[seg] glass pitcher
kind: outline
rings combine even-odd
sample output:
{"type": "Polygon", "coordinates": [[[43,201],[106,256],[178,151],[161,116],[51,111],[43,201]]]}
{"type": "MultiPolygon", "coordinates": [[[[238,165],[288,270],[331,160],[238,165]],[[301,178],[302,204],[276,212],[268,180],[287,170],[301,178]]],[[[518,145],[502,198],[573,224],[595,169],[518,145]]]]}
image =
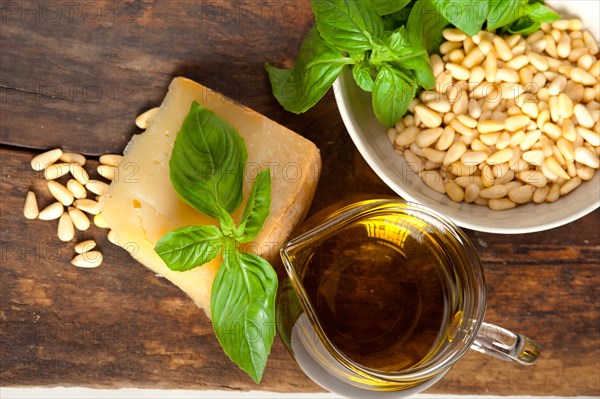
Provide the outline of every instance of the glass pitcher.
{"type": "Polygon", "coordinates": [[[471,242],[461,230],[445,217],[422,206],[393,199],[359,201],[323,217],[316,215],[307,222],[309,230],[284,245],[280,252],[288,276],[280,283],[277,302],[277,330],[284,343],[303,371],[314,381],[329,391],[348,397],[399,398],[422,391],[441,379],[469,348],[488,354],[524,364],[533,364],[539,357],[539,348],[528,338],[483,321],[486,304],[486,289],[482,265],[471,242]]]}

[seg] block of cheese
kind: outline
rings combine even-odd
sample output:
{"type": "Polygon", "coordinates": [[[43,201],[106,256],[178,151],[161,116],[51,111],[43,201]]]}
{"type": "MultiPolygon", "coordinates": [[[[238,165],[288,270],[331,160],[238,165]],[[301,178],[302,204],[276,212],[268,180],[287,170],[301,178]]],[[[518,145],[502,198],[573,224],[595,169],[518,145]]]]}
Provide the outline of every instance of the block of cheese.
{"type": "MultiPolygon", "coordinates": [[[[253,242],[246,245],[246,250],[259,254],[271,262],[277,259],[279,249],[286,241],[297,224],[304,218],[309,207],[319,178],[321,163],[319,151],[313,143],[263,116],[203,86],[185,78],[177,77],[171,83],[167,94],[160,108],[149,121],[145,132],[132,138],[125,150],[116,175],[107,192],[100,199],[99,207],[118,244],[127,250],[137,260],[154,272],[166,278],[183,290],[210,316],[210,298],[212,283],[221,262],[220,257],[202,266],[186,272],[172,272],[152,248],[165,233],[182,226],[216,224],[217,221],[197,211],[179,199],[171,184],[169,176],[169,162],[176,135],[194,100],[214,112],[237,129],[245,142],[248,154],[244,183],[244,201],[259,170],[270,167],[272,184],[272,201],[269,215],[261,232],[253,242]]],[[[234,219],[238,221],[244,206],[245,201],[234,214],[234,219]]]]}

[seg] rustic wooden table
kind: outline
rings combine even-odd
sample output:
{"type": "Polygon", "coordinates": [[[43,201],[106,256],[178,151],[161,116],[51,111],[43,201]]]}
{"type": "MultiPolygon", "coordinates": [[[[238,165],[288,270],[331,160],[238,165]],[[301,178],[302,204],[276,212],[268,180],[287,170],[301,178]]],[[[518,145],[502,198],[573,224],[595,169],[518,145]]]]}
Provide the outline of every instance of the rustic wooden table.
{"type": "MultiPolygon", "coordinates": [[[[21,211],[26,190],[44,188],[41,174],[30,171],[28,162],[39,150],[58,147],[92,156],[109,152],[121,152],[136,129],[133,120],[138,113],[160,103],[170,80],[177,75],[187,76],[221,92],[287,126],[318,144],[325,165],[312,210],[321,209],[351,189],[357,192],[391,194],[388,188],[376,177],[356,151],[345,130],[331,94],[305,115],[292,115],[281,108],[272,97],[264,68],[265,61],[289,67],[313,20],[308,1],[168,1],[164,0],[53,2],[1,0],[0,5],[0,145],[1,186],[0,297],[0,385],[5,386],[64,386],[263,390],[287,392],[313,392],[321,390],[305,377],[277,339],[261,386],[255,386],[220,350],[207,319],[179,290],[130,259],[128,254],[106,242],[105,232],[95,228],[78,237],[95,238],[106,256],[103,266],[94,270],[75,269],[68,264],[73,249],[57,240],[54,223],[24,220],[21,211]]],[[[521,395],[600,395],[600,222],[599,210],[573,223],[547,232],[512,236],[468,232],[483,260],[489,284],[488,321],[522,332],[536,340],[544,350],[539,364],[526,368],[470,352],[430,393],[521,395]]]]}

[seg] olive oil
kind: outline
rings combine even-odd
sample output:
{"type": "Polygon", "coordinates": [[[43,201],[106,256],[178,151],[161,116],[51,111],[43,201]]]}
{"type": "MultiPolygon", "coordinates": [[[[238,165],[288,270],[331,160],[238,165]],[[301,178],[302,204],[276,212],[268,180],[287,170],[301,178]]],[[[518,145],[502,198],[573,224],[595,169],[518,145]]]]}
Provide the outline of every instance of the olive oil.
{"type": "Polygon", "coordinates": [[[450,317],[448,294],[447,260],[434,235],[429,233],[422,221],[407,215],[398,216],[382,215],[373,217],[346,226],[321,242],[312,251],[300,273],[304,288],[324,332],[331,343],[348,358],[366,368],[390,372],[406,370],[432,357],[445,338],[445,333],[450,317]]]}

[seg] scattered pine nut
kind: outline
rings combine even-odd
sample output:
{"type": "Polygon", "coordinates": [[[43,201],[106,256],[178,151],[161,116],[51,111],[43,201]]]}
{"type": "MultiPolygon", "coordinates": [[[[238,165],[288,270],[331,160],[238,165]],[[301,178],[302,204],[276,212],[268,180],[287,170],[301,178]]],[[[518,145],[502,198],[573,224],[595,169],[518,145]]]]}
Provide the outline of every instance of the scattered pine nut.
{"type": "Polygon", "coordinates": [[[60,160],[66,163],[76,163],[82,166],[86,164],[86,158],[82,154],[74,153],[62,153],[60,160]]]}
{"type": "Polygon", "coordinates": [[[58,238],[62,241],[66,241],[64,242],[71,241],[74,237],[74,227],[73,222],[71,218],[68,213],[63,213],[59,219],[57,232],[58,238]]]}
{"type": "Polygon", "coordinates": [[[73,194],[74,198],[81,199],[86,198],[87,196],[87,192],[84,186],[76,180],[74,179],[70,179],[67,183],[67,189],[73,194]]]}
{"type": "Polygon", "coordinates": [[[85,240],[75,245],[74,249],[77,254],[82,254],[90,251],[96,247],[96,242],[93,240],[85,240]]]}
{"type": "Polygon", "coordinates": [[[46,167],[44,171],[44,175],[46,180],[52,180],[57,179],[69,173],[71,164],[65,163],[60,163],[58,164],[52,164],[46,167]]]}
{"type": "Polygon", "coordinates": [[[89,180],[89,176],[88,174],[82,166],[78,164],[70,164],[70,170],[71,174],[80,184],[85,185],[87,184],[89,180]]]}
{"type": "Polygon", "coordinates": [[[62,154],[63,153],[61,149],[54,149],[45,152],[34,157],[31,161],[31,166],[33,170],[37,171],[41,171],[45,169],[50,165],[59,160],[62,154]]]}
{"type": "Polygon", "coordinates": [[[101,253],[97,251],[89,251],[78,255],[74,257],[71,262],[74,266],[84,268],[95,268],[101,265],[102,261],[103,261],[103,257],[101,253]]]}
{"type": "Polygon", "coordinates": [[[89,228],[91,224],[89,218],[79,209],[72,206],[68,208],[68,212],[76,228],[81,231],[85,231],[89,228]]]}
{"type": "Polygon", "coordinates": [[[62,205],[68,206],[72,204],[74,200],[74,196],[73,193],[61,184],[53,180],[47,182],[50,193],[53,195],[55,199],[59,201],[62,205]]]}
{"type": "Polygon", "coordinates": [[[28,191],[26,197],[23,211],[24,215],[27,219],[36,219],[39,214],[39,210],[35,193],[32,191],[28,191]]]}
{"type": "Polygon", "coordinates": [[[157,107],[148,110],[138,116],[135,120],[135,122],[138,128],[142,129],[146,129],[149,123],[157,113],[159,108],[157,107]]]}
{"type": "Polygon", "coordinates": [[[86,189],[95,194],[100,195],[100,196],[105,194],[109,187],[109,185],[101,181],[95,180],[89,180],[85,187],[86,187],[86,189]]]}
{"type": "MultiPolygon", "coordinates": [[[[97,172],[103,177],[108,180],[113,181],[116,173],[117,167],[113,166],[105,165],[99,165],[97,168],[97,172]]],[[[397,134],[397,131],[394,131],[395,134],[397,134]]]]}
{"type": "Polygon", "coordinates": [[[98,207],[98,202],[93,200],[87,199],[79,199],[75,201],[74,201],[73,205],[77,208],[87,213],[94,215],[95,215],[101,212],[100,211],[98,207]]]}
{"type": "Polygon", "coordinates": [[[115,245],[118,245],[116,238],[116,234],[113,230],[109,230],[107,237],[109,241],[110,242],[115,245]]]}
{"type": "Polygon", "coordinates": [[[102,165],[117,166],[121,160],[123,156],[122,155],[114,154],[106,154],[101,156],[100,155],[99,161],[102,165]]]}
{"type": "Polygon", "coordinates": [[[38,218],[42,220],[54,220],[60,218],[64,211],[64,206],[59,202],[55,202],[45,208],[39,212],[38,218]]]}
{"type": "Polygon", "coordinates": [[[108,224],[106,222],[103,217],[101,213],[95,214],[93,220],[95,225],[100,228],[109,228],[108,224]]]}

